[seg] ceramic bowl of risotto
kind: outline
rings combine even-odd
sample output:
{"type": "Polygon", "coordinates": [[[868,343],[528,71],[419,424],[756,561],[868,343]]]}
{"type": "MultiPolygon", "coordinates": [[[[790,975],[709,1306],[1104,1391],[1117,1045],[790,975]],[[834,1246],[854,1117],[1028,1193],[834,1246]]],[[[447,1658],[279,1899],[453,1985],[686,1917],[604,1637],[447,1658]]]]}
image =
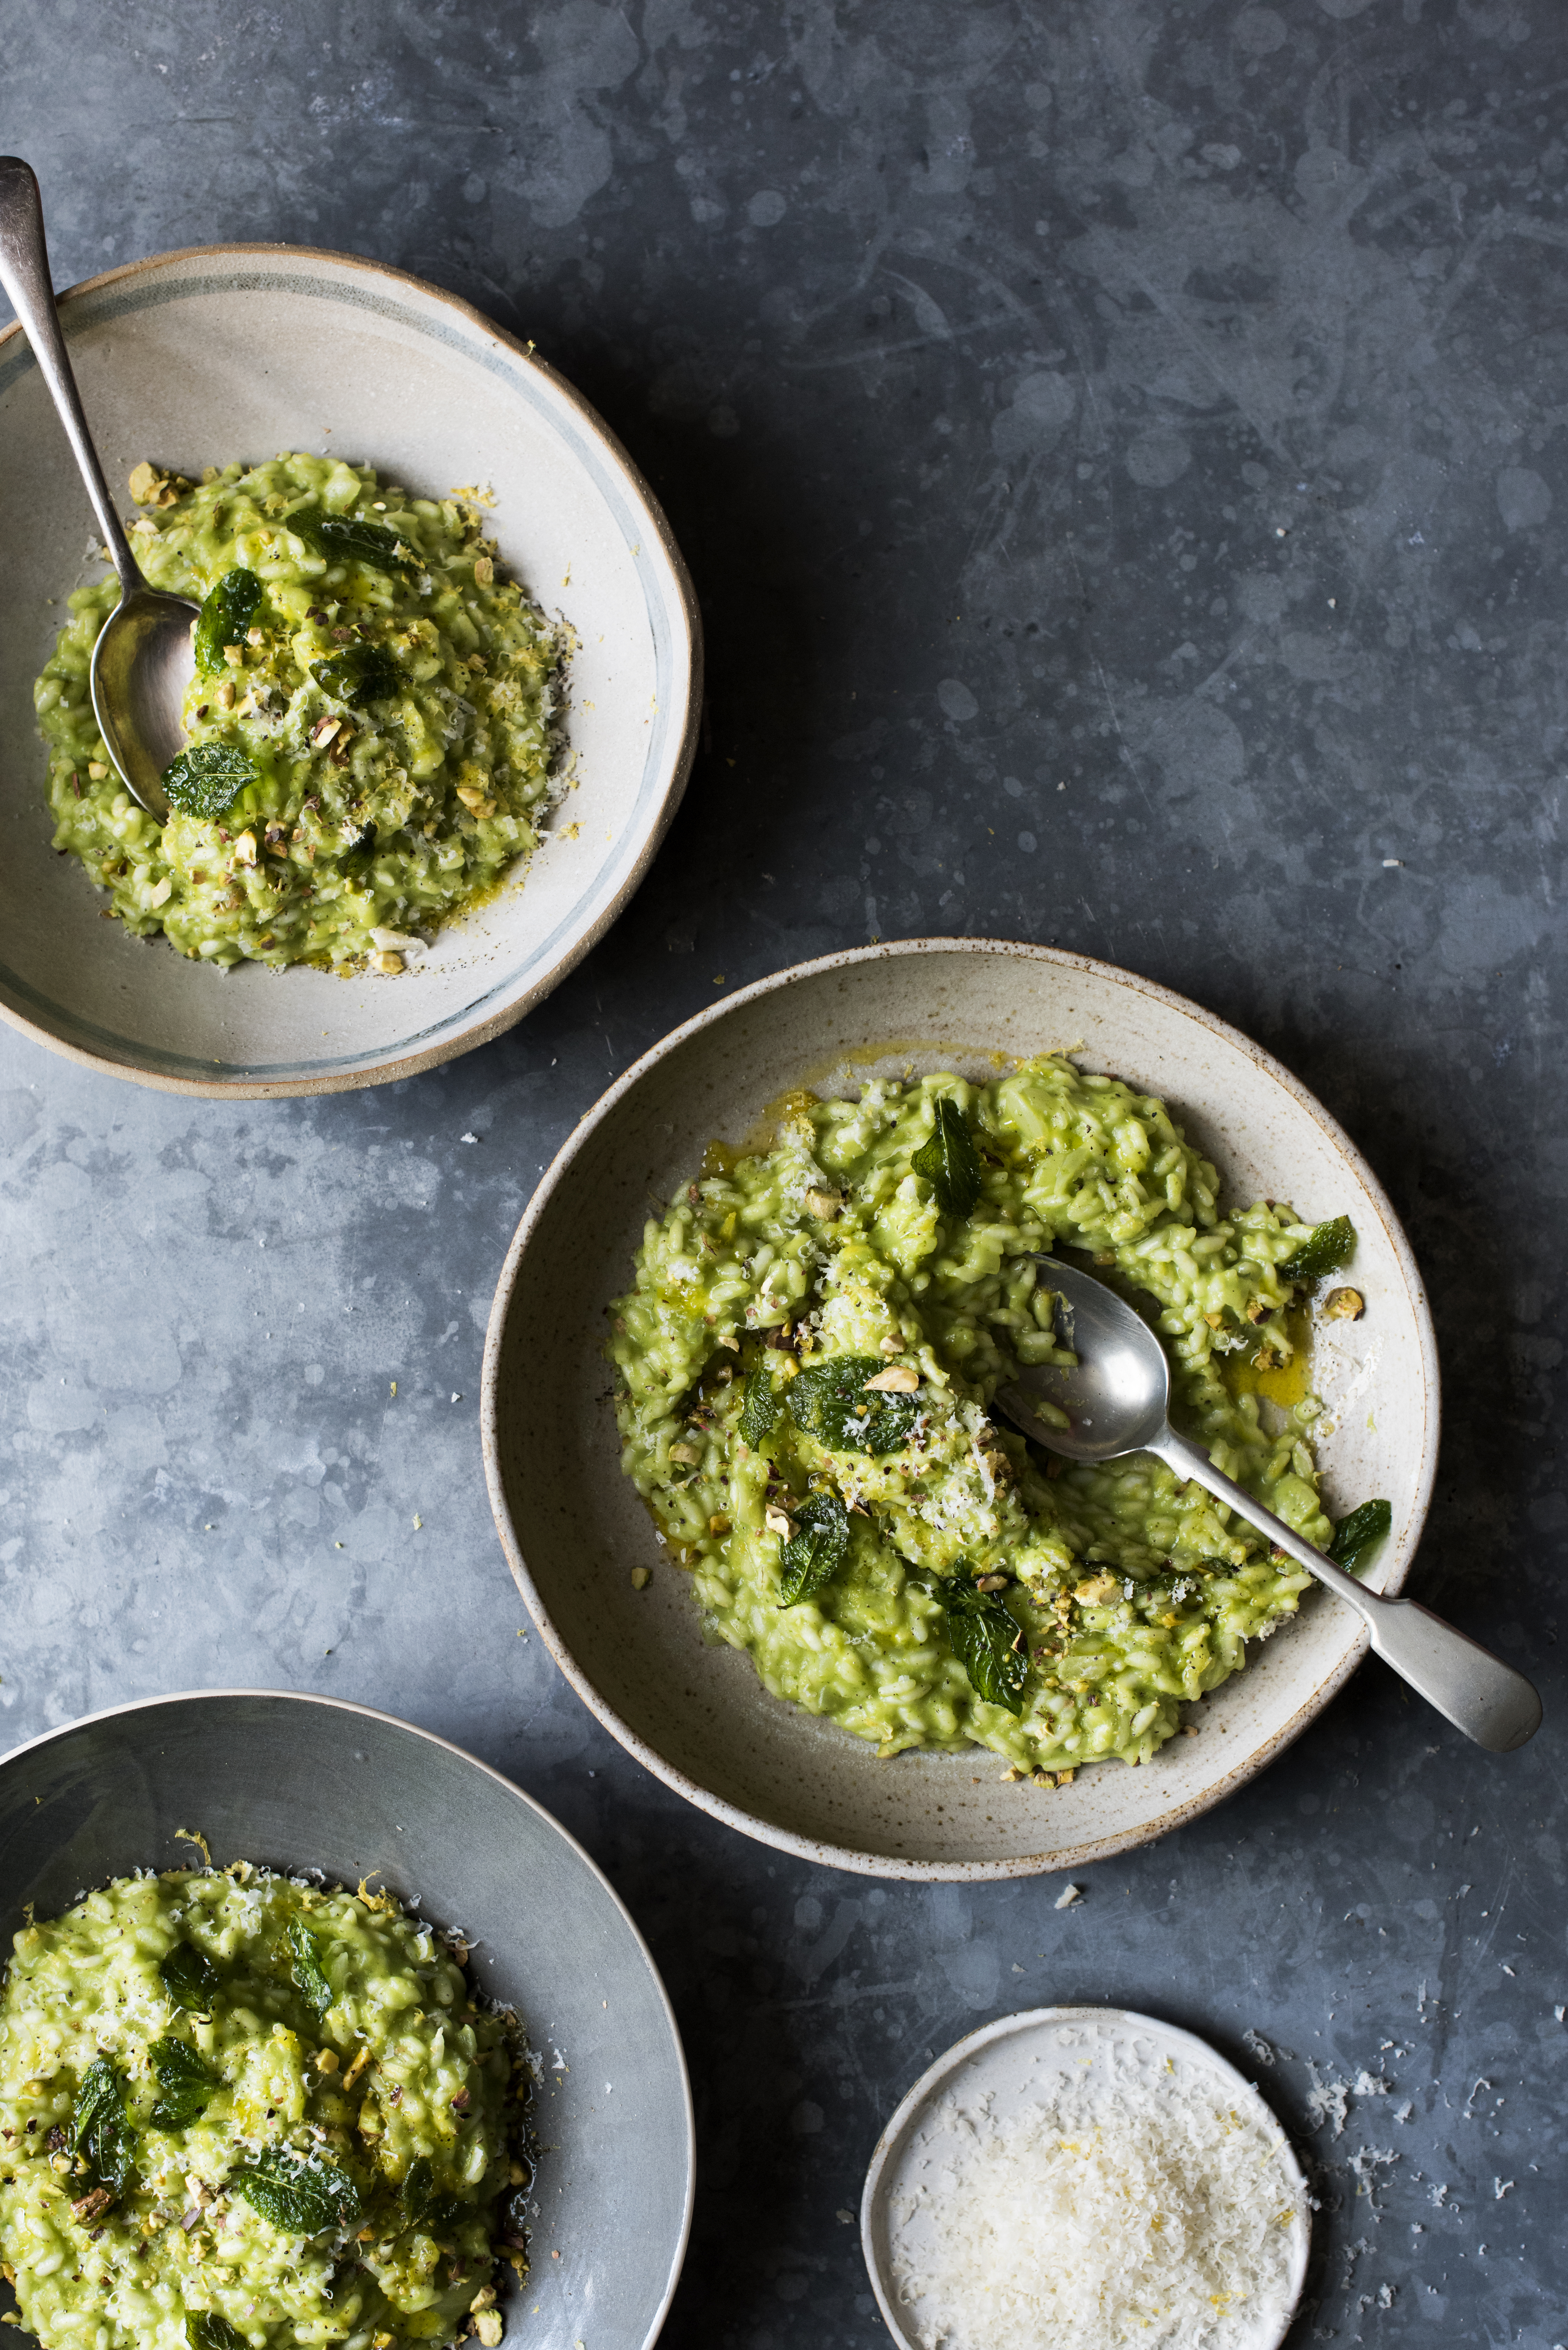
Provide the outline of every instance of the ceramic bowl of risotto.
{"type": "MultiPolygon", "coordinates": [[[[0,642],[0,772],[4,772],[0,1014],[47,1045],[98,1068],[167,1089],[220,1097],[332,1091],[403,1077],[482,1044],[526,1014],[588,950],[636,890],[680,799],[691,760],[701,694],[701,628],[687,571],[647,484],[601,420],[537,354],[441,289],[360,259],[288,246],[219,246],[160,255],[89,281],[60,297],[61,320],[106,472],[129,520],[137,467],[192,482],[292,453],[347,494],[347,466],[376,470],[350,519],[371,523],[370,570],[327,567],[318,598],[292,593],[332,550],[295,538],[223,557],[279,572],[262,609],[223,629],[244,664],[272,658],[244,644],[250,619],[284,664],[284,682],[217,675],[192,733],[274,731],[259,814],[192,852],[177,809],[166,866],[139,837],[119,858],[89,803],[114,785],[74,756],[78,729],[58,730],[51,811],[33,694],[76,592],[104,577],[85,494],[21,329],[0,335],[0,523],[8,550],[0,642]],[[422,801],[419,748],[336,807],[385,712],[344,665],[373,658],[370,624],[398,582],[410,622],[446,585],[416,546],[377,572],[373,538],[393,487],[439,537],[455,490],[468,492],[467,602],[492,602],[515,587],[566,650],[549,701],[551,784],[519,834],[527,852],[484,879],[452,918],[421,926],[369,913],[363,956],[335,972],[331,954],[275,968],[292,932],[265,909],[320,920],[345,880],[370,905],[372,873],[338,870],[361,839],[389,868],[424,862],[508,812],[493,777],[516,719],[489,702],[537,702],[493,660],[478,691],[460,679],[470,623],[456,642],[393,645],[409,694],[428,669],[415,726],[432,758],[445,729],[452,774],[422,801]],[[296,661],[323,681],[341,670],[337,701],[287,700],[296,661]],[[352,837],[350,798],[384,820],[352,837]]],[[[151,534],[171,518],[152,491],[139,526],[151,534]]],[[[303,517],[330,522],[331,489],[303,517]]]]}
{"type": "MultiPolygon", "coordinates": [[[[828,1865],[888,1877],[980,1879],[1078,1866],[1164,1835],[1240,1787],[1298,1735],[1349,1678],[1367,1648],[1359,1620],[1317,1586],[1284,1596],[1264,1548],[1220,1577],[1214,1556],[1177,1573],[1187,1549],[1225,1555],[1223,1532],[1152,1531],[1124,1585],[1116,1545],[1085,1555],[1106,1495],[1029,1482],[1034,1457],[1002,1469],[981,1419],[973,1451],[993,1518],[1034,1492],[1033,1543],[1066,1530],[1067,1634],[1098,1661],[1079,1679],[1045,1640],[1029,1651],[1064,1742],[1030,1749],[1006,1703],[964,1705],[996,1670],[948,1605],[948,1647],[932,1625],[930,1560],[910,1546],[922,1534],[883,1468],[836,1447],[898,1458],[898,1414],[915,1414],[923,1502],[937,1492],[942,1398],[917,1382],[895,1332],[876,1408],[893,1434],[873,1444],[857,1419],[832,1436],[826,1361],[835,1217],[855,1199],[844,1111],[791,1107],[791,1096],[852,1104],[872,1079],[888,1085],[868,1124],[893,1157],[877,1244],[897,1251],[898,1203],[924,1214],[940,1170],[928,1140],[908,1171],[897,1156],[900,1117],[927,1135],[943,1077],[992,1147],[992,1198],[1005,1198],[1001,1097],[1023,1083],[1068,1112],[1142,1097],[1147,1142],[1168,1110],[1176,1132],[1158,1180],[1202,1194],[1195,1262],[1269,1292],[1308,1227],[1349,1219],[1356,1318],[1328,1279],[1297,1289],[1295,1382],[1257,1380],[1248,1407],[1269,1452],[1279,1506],[1312,1514],[1316,1542],[1372,1497],[1389,1502],[1392,1530],[1362,1569],[1379,1591],[1402,1587],[1419,1541],[1435,1477],[1440,1409],[1435,1337],[1419,1273],[1385,1192],[1349,1138],[1285,1067],[1196,1004],[1133,974],[1054,949],[940,939],[856,951],[765,979],[676,1030],[623,1076],[580,1125],[539,1186],[504,1263],[487,1336],[482,1424],[493,1513],[518,1586],[563,1671],[628,1751],[700,1807],[769,1844],[828,1865]],[[765,1331],[796,1316],[786,1416],[745,1427],[765,1331]],[[782,1232],[766,1223],[763,1150],[815,1149],[782,1232]],[[1161,1707],[1124,1692],[1184,1640],[1195,1676],[1161,1707]],[[654,1458],[632,1407],[652,1357],[675,1413],[654,1458]],[[639,1253],[671,1274],[654,1300],[632,1294],[639,1253]],[[889,1682],[887,1657],[900,1641],[912,1661],[889,1682]],[[734,1485],[709,1492],[715,1458],[734,1485]],[[1054,1054],[1044,1078],[1023,1067],[1054,1054]]],[[[1217,1292],[1196,1307],[1186,1351],[1209,1351],[1209,1309],[1239,1361],[1262,1366],[1277,1307],[1217,1292]]],[[[995,1207],[1003,1274],[1023,1295],[1032,1281],[1020,1241],[995,1207]]],[[[1151,1169],[1130,1244],[1169,1236],[1151,1169]]],[[[1022,1361],[1053,1342],[1031,1322],[1010,1339],[1022,1361]]]]}
{"type": "Polygon", "coordinates": [[[590,1858],[540,1805],[490,1768],[437,1736],[359,1705],[299,1693],[213,1690],[142,1700],[65,1725],[0,1757],[0,1951],[5,1956],[32,1918],[48,1921],[131,1875],[243,1864],[314,1884],[389,1893],[414,1919],[466,1944],[468,1981],[483,1997],[512,2011],[524,2030],[537,2085],[530,2101],[536,2163],[526,2221],[528,2275],[504,2301],[508,2328],[543,2350],[567,2350],[583,2339],[613,2350],[647,2350],[658,2335],[680,2275],[691,2214],[695,2168],[692,2108],[679,2031],[655,1963],[625,1908],[590,1858]]]}

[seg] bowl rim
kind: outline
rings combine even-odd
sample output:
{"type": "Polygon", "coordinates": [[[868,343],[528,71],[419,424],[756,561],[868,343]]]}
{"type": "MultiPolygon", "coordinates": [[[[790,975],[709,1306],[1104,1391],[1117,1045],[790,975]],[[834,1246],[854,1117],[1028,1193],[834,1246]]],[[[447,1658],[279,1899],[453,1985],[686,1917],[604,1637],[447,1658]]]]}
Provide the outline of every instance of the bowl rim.
{"type": "MultiPolygon", "coordinates": [[[[648,514],[673,577],[689,649],[690,682],[683,724],[667,791],[641,849],[613,898],[556,962],[518,998],[433,1045],[401,1054],[368,1068],[301,1078],[209,1080],[135,1066],[58,1036],[0,995],[0,1019],[45,1048],[79,1066],[159,1091],[213,1100],[293,1097],[364,1089],[413,1076],[487,1044],[514,1025],[556,988],[602,939],[640,887],[684,795],[696,754],[704,704],[704,646],[701,612],[693,582],[661,504],[644,473],[596,408],[532,345],[501,327],[472,304],[426,278],[362,255],[282,242],[223,243],[171,249],[140,258],[76,283],[55,296],[68,341],[70,304],[115,285],[182,262],[264,257],[288,267],[299,263],[325,264],[411,289],[504,346],[576,411],[587,433],[600,442],[648,514]]],[[[19,320],[0,330],[0,363],[15,338],[27,339],[19,320]]]]}
{"type": "Polygon", "coordinates": [[[317,1706],[380,1723],[436,1747],[487,1777],[561,1838],[614,1907],[645,1964],[661,2006],[673,2047],[681,2091],[686,2157],[686,2181],[681,2223],[662,2293],[640,2349],[650,2350],[660,2334],[680,2283],[690,2242],[695,2203],[697,2157],[694,2103],[681,2033],[663,1975],[628,1908],[602,1868],[546,1806],[498,1770],[452,1741],[379,1708],[319,1692],[226,1685],[170,1691],[94,1711],[29,1739],[0,1754],[0,1775],[21,1758],[93,1725],[167,1706],[218,1699],[259,1699],[274,1702],[317,1706]]]}
{"type": "Polygon", "coordinates": [[[921,2350],[900,2321],[874,2251],[874,2221],[885,2198],[884,2175],[920,2108],[983,2047],[1028,2030],[1084,2022],[1125,2025],[1189,2055],[1216,2074],[1247,2104],[1258,2109],[1277,2140],[1278,2151],[1301,2199],[1299,2229],[1295,2230],[1289,2286],[1290,2306],[1267,2341],[1258,2333],[1246,2350],[1279,2350],[1299,2311],[1310,2259],[1312,2228],[1307,2179],[1291,2134],[1256,2085],[1201,2034],[1140,2010],[1081,2002],[1046,2005],[1007,2013],[961,2036],[932,2061],[909,2087],[883,2126],[867,2167],[858,2212],[862,2255],[877,2302],[898,2350],[921,2350]]]}
{"type": "Polygon", "coordinates": [[[1343,1657],[1272,1736],[1210,1787],[1175,1803],[1149,1823],[1044,1852],[992,1859],[923,1861],[831,1844],[763,1820],[705,1787],[659,1754],[600,1693],[562,1638],[526,1564],[507,1501],[501,1466],[497,1390],[503,1339],[525,1249],[583,1146],[650,1070],[687,1041],[725,1020],[734,1010],[805,979],[889,959],[963,953],[1019,958],[1125,985],[1189,1017],[1272,1076],[1350,1165],[1374,1204],[1413,1303],[1425,1399],[1424,1437],[1404,1564],[1377,1586],[1387,1596],[1402,1588],[1428,1513],[1440,1449],[1441,1399],[1436,1336],[1420,1269],[1387,1194],[1365,1157],[1334,1118],[1282,1062],[1242,1032],[1170,988],[1097,958],[1021,941],[924,936],[836,951],[766,976],[702,1009],[650,1047],[605,1092],[568,1137],[541,1178],[514,1233],[501,1272],[487,1327],[482,1373],[481,1440],[493,1515],[514,1582],[549,1651],[578,1695],[622,1746],[672,1790],[722,1824],[795,1857],[852,1873],[911,1882],[991,1882],[1083,1866],[1158,1840],[1210,1810],[1253,1779],[1302,1733],[1345,1684],[1370,1648],[1370,1631],[1361,1623],[1343,1657]]]}

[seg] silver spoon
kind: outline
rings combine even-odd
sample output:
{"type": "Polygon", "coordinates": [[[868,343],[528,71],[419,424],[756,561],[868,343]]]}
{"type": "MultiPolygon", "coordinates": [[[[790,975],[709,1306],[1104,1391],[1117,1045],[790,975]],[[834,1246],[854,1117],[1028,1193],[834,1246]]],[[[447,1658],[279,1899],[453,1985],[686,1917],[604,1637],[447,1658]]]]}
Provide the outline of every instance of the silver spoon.
{"type": "Polygon", "coordinates": [[[1066,1342],[1078,1356],[1077,1367],[1033,1367],[997,1391],[994,1403],[1026,1433],[1071,1461],[1101,1462],[1139,1451],[1154,1453],[1184,1480],[1200,1483],[1358,1611],[1369,1629],[1373,1649],[1435,1708],[1480,1745],[1506,1752],[1525,1744],[1541,1724],[1542,1708],[1535,1689],[1523,1676],[1411,1600],[1383,1597],[1366,1589],[1213,1466],[1206,1452],[1174,1430],[1168,1420],[1169,1375],[1164,1347],[1137,1312],[1101,1281],[1054,1258],[1042,1258],[1043,1277],[1065,1307],[1066,1342]],[[1064,1428],[1036,1415],[1033,1404],[1044,1398],[1067,1416],[1064,1428]]]}
{"type": "Polygon", "coordinates": [[[160,821],[170,813],[161,776],[185,743],[181,716],[183,692],[195,667],[191,630],[201,608],[188,599],[153,590],[141,576],[105,483],[60,330],[48,267],[40,197],[36,174],[19,157],[0,157],[0,283],[13,305],[64,426],[123,592],[98,639],[89,667],[93,711],[109,757],[133,796],[160,821]]]}

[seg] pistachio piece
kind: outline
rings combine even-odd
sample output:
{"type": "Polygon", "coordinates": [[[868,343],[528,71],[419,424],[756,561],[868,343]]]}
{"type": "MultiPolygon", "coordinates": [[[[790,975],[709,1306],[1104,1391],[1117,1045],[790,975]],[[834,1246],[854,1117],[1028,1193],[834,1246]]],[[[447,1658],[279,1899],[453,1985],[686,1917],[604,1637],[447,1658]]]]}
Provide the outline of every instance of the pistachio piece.
{"type": "Polygon", "coordinates": [[[1085,1581],[1075,1587],[1073,1596],[1082,1604],[1101,1605],[1118,1595],[1119,1586],[1115,1577],[1107,1574],[1101,1574],[1085,1581]]]}

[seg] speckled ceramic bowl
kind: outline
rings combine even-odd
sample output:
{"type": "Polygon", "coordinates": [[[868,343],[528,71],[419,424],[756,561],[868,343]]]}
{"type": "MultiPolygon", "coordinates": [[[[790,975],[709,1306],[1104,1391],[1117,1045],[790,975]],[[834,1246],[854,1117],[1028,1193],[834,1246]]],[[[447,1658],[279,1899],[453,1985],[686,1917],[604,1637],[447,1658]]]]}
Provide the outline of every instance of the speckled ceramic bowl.
{"type": "Polygon", "coordinates": [[[1348,1213],[1358,1231],[1354,1278],[1368,1302],[1364,1320],[1319,1325],[1313,1380],[1327,1409],[1319,1448],[1328,1508],[1338,1515],[1374,1493],[1392,1501],[1395,1530],[1370,1580],[1384,1592],[1402,1586],[1420,1536],[1437,1464],[1439,1391],[1434,1335],[1417,1266],[1383,1190],[1346,1136],[1286,1069],[1233,1029],[1163,988],[1104,964],[1040,947],[940,939],[865,950],[794,968],[742,992],[677,1030],[625,1075],[582,1123],[543,1180],[509,1253],[490,1320],[482,1421],[493,1507],[516,1582],[563,1671],[624,1746],[711,1814],[782,1848],[840,1867],[911,1878],[987,1878],[1077,1866],[1165,1835],[1242,1784],[1296,1736],[1345,1681],[1367,1647],[1358,1617],[1319,1590],[1234,1679],[1187,1714],[1198,1736],[1174,1738],[1147,1767],[1096,1764],[1064,1789],[1003,1783],[999,1759],[984,1751],[878,1759],[869,1745],[766,1694],[744,1655],[703,1644],[685,1577],[668,1562],[633,1487],[621,1476],[603,1346],[606,1303],[627,1284],[649,1208],[691,1177],[711,1137],[739,1141],[788,1087],[852,1094],[865,1076],[954,1068],[977,1080],[995,1075],[997,1058],[1059,1047],[1162,1096],[1218,1167],[1230,1201],[1287,1198],[1309,1221],[1348,1213]],[[653,1569],[646,1589],[632,1588],[633,1565],[653,1569]]]}
{"type": "Polygon", "coordinates": [[[543,1808],[492,1770],[441,1739],[365,1707],[303,1694],[212,1690],[151,1700],[75,1721],[0,1758],[0,1954],[8,1954],[28,1903],[44,1918],[70,1907],[82,1890],[135,1868],[191,1866],[194,1855],[176,1831],[201,1833],[218,1866],[239,1857],[353,1886],[369,1875],[427,1918],[468,1936],[472,1976],[487,1994],[515,2009],[544,2066],[536,2113],[542,2144],[532,2263],[516,2337],[534,2350],[645,2350],[657,2337],[680,2271],[691,2219],[695,2158],[692,2111],[679,2031],[652,1959],[619,1899],[587,1856],[543,1808]]]}
{"type": "Polygon", "coordinates": [[[701,629],[689,577],[649,488],[595,412],[536,355],[442,290],[357,258],[286,246],[220,246],[161,255],[91,280],[61,298],[62,321],[107,475],[118,490],[143,457],[188,472],[297,448],[372,463],[421,495],[490,484],[501,555],[550,612],[562,611],[576,629],[568,726],[579,785],[520,880],[447,930],[401,976],[345,982],[324,971],[243,968],[225,977],[99,918],[104,902],[75,860],[54,857],[31,690],[62,619],[62,598],[102,567],[83,557],[94,536],[90,510],[29,348],[17,328],[0,335],[0,1014],[72,1058],[167,1089],[220,1097],[331,1091],[406,1076],[487,1041],[538,1003],[603,933],[637,888],[685,787],[701,699],[701,629]]]}

